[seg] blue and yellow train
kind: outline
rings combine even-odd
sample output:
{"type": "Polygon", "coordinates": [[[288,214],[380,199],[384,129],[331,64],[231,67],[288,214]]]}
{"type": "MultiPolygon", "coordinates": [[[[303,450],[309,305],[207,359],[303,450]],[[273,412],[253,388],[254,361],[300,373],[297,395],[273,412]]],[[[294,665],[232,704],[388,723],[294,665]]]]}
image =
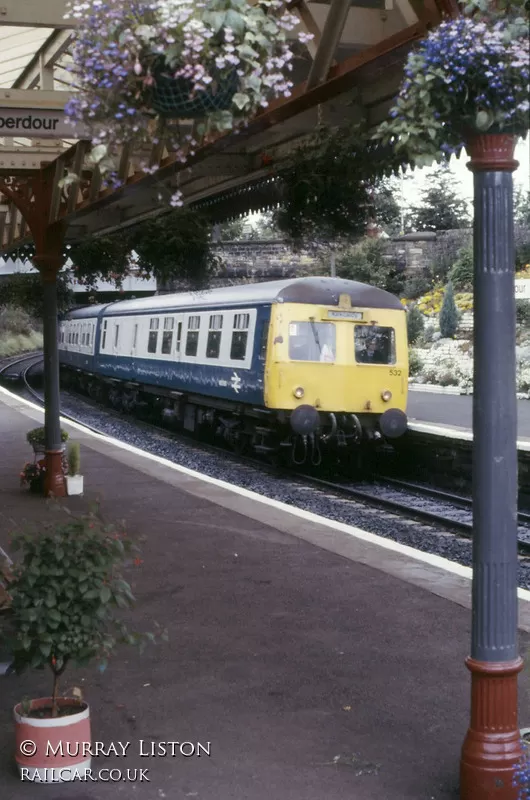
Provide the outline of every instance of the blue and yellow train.
{"type": "Polygon", "coordinates": [[[368,285],[336,278],[313,277],[215,289],[203,292],[155,296],[72,310],[60,323],[60,359],[63,385],[83,390],[97,400],[129,413],[137,411],[191,432],[205,430],[230,442],[235,449],[262,452],[288,451],[296,462],[317,461],[323,445],[347,451],[400,437],[407,429],[408,354],[405,310],[395,296],[368,285]]]}

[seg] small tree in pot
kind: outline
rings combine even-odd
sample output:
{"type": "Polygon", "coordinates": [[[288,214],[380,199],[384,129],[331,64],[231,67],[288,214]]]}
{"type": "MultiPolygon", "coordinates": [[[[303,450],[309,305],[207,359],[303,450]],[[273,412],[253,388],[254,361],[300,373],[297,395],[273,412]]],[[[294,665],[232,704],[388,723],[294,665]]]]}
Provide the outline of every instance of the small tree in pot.
{"type": "Polygon", "coordinates": [[[139,565],[140,559],[133,557],[136,549],[122,528],[105,524],[95,512],[76,518],[64,507],[59,513],[68,515],[61,520],[39,526],[39,532],[22,533],[13,537],[15,550],[21,550],[21,558],[14,570],[14,579],[10,586],[14,635],[12,650],[14,657],[12,668],[18,673],[27,668],[48,669],[52,672],[52,696],[18,704],[14,709],[17,741],[16,761],[19,767],[35,771],[37,781],[73,780],[90,768],[90,756],[78,744],[90,741],[90,722],[88,705],[76,698],[59,697],[59,682],[69,664],[85,665],[96,659],[103,671],[117,643],[142,644],[155,638],[153,633],[139,634],[130,632],[114,611],[131,607],[135,601],[128,583],[121,574],[127,560],[139,565]],[[28,740],[35,744],[31,752],[24,743],[28,740]],[[58,745],[60,749],[58,757],[53,755],[58,745]]]}
{"type": "Polygon", "coordinates": [[[73,495],[78,495],[83,493],[83,475],[80,474],[80,445],[76,441],[70,444],[68,452],[68,471],[66,477],[67,494],[70,496],[73,495]]]}

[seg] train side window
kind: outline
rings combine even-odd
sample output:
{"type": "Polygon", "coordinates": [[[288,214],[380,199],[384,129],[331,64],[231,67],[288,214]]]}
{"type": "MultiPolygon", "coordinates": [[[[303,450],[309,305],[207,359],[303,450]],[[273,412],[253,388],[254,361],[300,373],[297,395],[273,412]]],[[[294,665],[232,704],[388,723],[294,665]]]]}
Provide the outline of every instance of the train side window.
{"type": "Polygon", "coordinates": [[[180,321],[177,325],[176,339],[175,350],[176,354],[181,352],[182,328],[182,322],[180,321]]]}
{"type": "Polygon", "coordinates": [[[119,328],[120,328],[119,324],[115,324],[114,337],[114,349],[117,349],[118,345],[119,337],[119,328]]]}
{"type": "Polygon", "coordinates": [[[102,334],[101,338],[100,351],[106,350],[105,349],[106,345],[107,329],[108,321],[104,319],[102,326],[102,334]]]}
{"type": "Polygon", "coordinates": [[[150,318],[150,327],[148,341],[148,353],[156,353],[157,349],[158,338],[159,324],[159,319],[155,318],[150,318]]]}
{"type": "Polygon", "coordinates": [[[199,335],[200,325],[200,316],[191,316],[188,320],[188,329],[186,343],[185,355],[188,356],[195,357],[197,354],[199,335]]]}
{"type": "Polygon", "coordinates": [[[209,321],[209,328],[206,351],[206,358],[219,358],[223,321],[223,317],[220,313],[215,315],[211,315],[209,321]]]}
{"type": "Polygon", "coordinates": [[[136,323],[133,330],[133,335],[132,350],[135,351],[137,346],[138,332],[138,324],[136,323]]]}
{"type": "Polygon", "coordinates": [[[396,364],[395,332],[393,328],[370,325],[356,325],[354,329],[355,357],[357,363],[370,363],[382,365],[396,364]]]}
{"type": "Polygon", "coordinates": [[[230,360],[245,360],[248,336],[248,331],[250,323],[250,314],[235,314],[234,317],[230,356],[230,360]]]}
{"type": "Polygon", "coordinates": [[[161,353],[167,355],[171,353],[175,319],[172,317],[166,317],[164,320],[164,329],[162,337],[162,346],[161,353]]]}
{"type": "Polygon", "coordinates": [[[300,322],[290,322],[289,327],[289,359],[297,361],[309,361],[334,363],[336,355],[336,328],[334,323],[322,322],[302,321],[300,322]]]}
{"type": "Polygon", "coordinates": [[[261,333],[260,350],[259,359],[265,361],[266,359],[268,341],[269,323],[268,320],[264,322],[261,333]]]}

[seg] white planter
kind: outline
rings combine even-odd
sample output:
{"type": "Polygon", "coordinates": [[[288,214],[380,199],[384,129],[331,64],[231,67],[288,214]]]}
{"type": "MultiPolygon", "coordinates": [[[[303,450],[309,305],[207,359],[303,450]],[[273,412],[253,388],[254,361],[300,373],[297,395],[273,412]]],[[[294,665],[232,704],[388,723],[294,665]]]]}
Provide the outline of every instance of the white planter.
{"type": "Polygon", "coordinates": [[[528,740],[526,741],[530,740],[530,727],[524,727],[526,728],[521,728],[520,731],[521,738],[528,737],[528,740]]]}
{"type": "Polygon", "coordinates": [[[79,495],[83,494],[83,484],[84,480],[82,475],[73,475],[75,476],[65,475],[67,491],[68,496],[75,495],[79,495]]]}

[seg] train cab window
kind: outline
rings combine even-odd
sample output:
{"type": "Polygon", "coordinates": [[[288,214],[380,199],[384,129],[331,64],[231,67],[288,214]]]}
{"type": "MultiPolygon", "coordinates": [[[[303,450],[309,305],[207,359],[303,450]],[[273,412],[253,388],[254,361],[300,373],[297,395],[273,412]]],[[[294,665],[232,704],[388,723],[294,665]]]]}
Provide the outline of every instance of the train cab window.
{"type": "Polygon", "coordinates": [[[357,363],[370,363],[384,365],[396,364],[395,332],[393,328],[370,325],[356,325],[354,329],[355,357],[357,363]]]}
{"type": "Polygon", "coordinates": [[[102,327],[102,332],[100,350],[105,350],[106,345],[107,329],[108,321],[104,319],[102,327]]]}
{"type": "Polygon", "coordinates": [[[178,322],[176,336],[175,351],[178,355],[181,351],[182,329],[182,322],[178,322]]]}
{"type": "Polygon", "coordinates": [[[148,341],[148,353],[156,353],[157,349],[158,338],[159,324],[159,319],[155,318],[150,318],[150,327],[148,341]]]}
{"type": "Polygon", "coordinates": [[[193,357],[197,355],[200,324],[200,316],[190,316],[188,320],[188,329],[186,341],[185,355],[193,357]]]}
{"type": "Polygon", "coordinates": [[[230,358],[232,360],[244,360],[246,356],[247,343],[248,339],[248,331],[250,323],[250,314],[235,314],[234,317],[233,329],[231,345],[230,358]]]}
{"type": "Polygon", "coordinates": [[[162,338],[162,347],[161,352],[166,355],[171,354],[175,319],[172,317],[166,317],[164,320],[164,328],[162,338]]]}
{"type": "Polygon", "coordinates": [[[302,322],[291,322],[289,326],[289,359],[297,361],[309,361],[334,363],[336,356],[336,329],[334,323],[306,321],[302,322]]]}
{"type": "Polygon", "coordinates": [[[220,313],[216,315],[211,315],[209,321],[209,329],[206,350],[206,358],[219,358],[223,321],[223,317],[220,313]]]}

